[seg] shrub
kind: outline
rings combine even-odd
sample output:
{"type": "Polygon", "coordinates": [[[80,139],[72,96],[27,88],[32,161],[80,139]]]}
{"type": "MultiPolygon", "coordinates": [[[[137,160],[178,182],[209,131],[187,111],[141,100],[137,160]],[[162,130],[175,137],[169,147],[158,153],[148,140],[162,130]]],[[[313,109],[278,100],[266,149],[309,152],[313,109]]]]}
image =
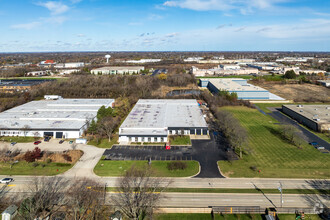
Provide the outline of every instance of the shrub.
{"type": "Polygon", "coordinates": [[[46,161],[47,164],[51,163],[53,161],[49,158],[47,158],[46,161]]]}
{"type": "Polygon", "coordinates": [[[72,162],[72,160],[71,156],[67,155],[68,154],[63,154],[63,158],[67,161],[70,162],[72,162]]]}
{"type": "Polygon", "coordinates": [[[250,166],[250,169],[254,171],[257,171],[257,167],[255,166],[250,166]]]}
{"type": "Polygon", "coordinates": [[[35,161],[32,165],[33,167],[37,167],[39,164],[36,162],[35,161]]]}
{"type": "Polygon", "coordinates": [[[23,157],[26,162],[34,162],[35,160],[31,151],[27,151],[24,155],[24,157],[23,157]]]}
{"type": "Polygon", "coordinates": [[[41,166],[43,169],[46,165],[45,164],[41,164],[41,166]]]}
{"type": "Polygon", "coordinates": [[[170,170],[185,170],[187,168],[187,164],[186,162],[178,161],[171,161],[173,162],[169,162],[167,165],[167,169],[170,170]]]}

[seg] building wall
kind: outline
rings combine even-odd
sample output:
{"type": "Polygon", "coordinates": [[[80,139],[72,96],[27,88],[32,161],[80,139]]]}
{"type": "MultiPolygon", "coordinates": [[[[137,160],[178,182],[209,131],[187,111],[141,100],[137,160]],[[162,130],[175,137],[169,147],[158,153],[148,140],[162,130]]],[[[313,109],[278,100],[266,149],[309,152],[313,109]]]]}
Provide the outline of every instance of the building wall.
{"type": "Polygon", "coordinates": [[[132,135],[128,135],[126,136],[124,135],[119,137],[119,142],[153,142],[158,143],[163,142],[167,142],[168,140],[167,136],[152,136],[144,135],[146,136],[132,135]]]}
{"type": "Polygon", "coordinates": [[[0,130],[0,136],[18,136],[25,137],[23,136],[30,137],[43,137],[49,134],[49,133],[53,133],[53,137],[56,138],[56,133],[62,133],[62,135],[66,138],[77,138],[81,137],[82,133],[81,131],[57,131],[51,130],[47,131],[43,130],[39,130],[27,131],[25,132],[21,130],[0,130]]]}
{"type": "Polygon", "coordinates": [[[300,114],[290,109],[285,106],[282,106],[282,110],[283,112],[299,122],[299,123],[303,124],[312,129],[316,131],[319,131],[318,125],[319,124],[314,121],[308,118],[307,118],[300,114]]]}

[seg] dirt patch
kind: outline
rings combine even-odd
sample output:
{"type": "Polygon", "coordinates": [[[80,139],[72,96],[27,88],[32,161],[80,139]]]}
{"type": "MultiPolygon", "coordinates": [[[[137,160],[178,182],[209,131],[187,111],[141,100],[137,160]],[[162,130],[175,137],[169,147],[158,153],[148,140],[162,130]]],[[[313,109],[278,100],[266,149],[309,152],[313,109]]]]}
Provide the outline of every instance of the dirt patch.
{"type": "Polygon", "coordinates": [[[275,94],[288,100],[293,100],[296,102],[330,102],[330,89],[327,88],[322,86],[311,84],[278,84],[266,82],[253,82],[253,84],[261,87],[275,94]]]}
{"type": "Polygon", "coordinates": [[[44,158],[43,156],[42,160],[45,161],[47,160],[47,158],[51,159],[52,162],[61,163],[69,163],[73,164],[76,163],[83,154],[83,152],[79,150],[69,150],[71,151],[67,151],[64,153],[54,153],[44,158]]]}

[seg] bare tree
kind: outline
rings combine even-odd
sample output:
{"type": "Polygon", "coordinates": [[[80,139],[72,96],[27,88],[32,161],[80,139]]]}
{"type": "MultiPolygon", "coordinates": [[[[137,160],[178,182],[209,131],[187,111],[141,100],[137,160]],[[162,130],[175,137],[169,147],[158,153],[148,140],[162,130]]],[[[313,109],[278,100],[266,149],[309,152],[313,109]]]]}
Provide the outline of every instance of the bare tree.
{"type": "Polygon", "coordinates": [[[23,131],[24,135],[25,138],[27,134],[30,130],[32,128],[28,125],[25,125],[20,129],[23,131]]]}
{"type": "Polygon", "coordinates": [[[44,219],[50,217],[58,211],[62,207],[67,204],[67,200],[65,198],[65,189],[69,182],[69,181],[63,178],[59,177],[43,177],[39,178],[35,178],[33,182],[30,184],[28,189],[30,196],[23,201],[20,205],[18,215],[20,219],[34,219],[39,218],[44,219]]]}
{"type": "Polygon", "coordinates": [[[68,200],[67,210],[70,217],[70,219],[78,220],[87,219],[103,219],[99,216],[102,216],[104,209],[104,205],[105,187],[99,183],[95,181],[88,179],[75,179],[71,184],[67,192],[68,200]]]}
{"type": "Polygon", "coordinates": [[[146,167],[143,169],[139,169],[133,165],[129,170],[127,170],[123,178],[119,179],[118,186],[118,193],[113,194],[111,201],[116,206],[120,208],[121,212],[131,219],[143,219],[147,216],[151,216],[153,212],[153,208],[157,205],[161,198],[161,194],[168,186],[169,182],[161,178],[151,178],[152,171],[150,167],[146,167]]]}
{"type": "Polygon", "coordinates": [[[103,118],[101,122],[100,123],[99,130],[101,134],[105,134],[108,138],[110,143],[111,139],[111,136],[113,131],[116,127],[118,124],[118,119],[115,117],[110,117],[112,116],[103,118]]]}
{"type": "Polygon", "coordinates": [[[283,138],[287,139],[290,143],[298,147],[300,147],[303,143],[303,142],[300,136],[301,131],[297,129],[297,128],[292,125],[286,124],[287,125],[283,125],[280,127],[280,131],[283,137],[283,138]]]}

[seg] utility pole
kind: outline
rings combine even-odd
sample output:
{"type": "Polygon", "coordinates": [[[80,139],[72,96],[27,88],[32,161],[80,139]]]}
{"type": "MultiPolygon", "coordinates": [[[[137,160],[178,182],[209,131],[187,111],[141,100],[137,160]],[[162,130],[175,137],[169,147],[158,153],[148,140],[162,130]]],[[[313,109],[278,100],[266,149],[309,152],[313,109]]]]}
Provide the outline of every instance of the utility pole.
{"type": "Polygon", "coordinates": [[[279,192],[280,190],[281,195],[280,199],[281,207],[282,209],[283,201],[283,192],[282,183],[280,182],[279,181],[280,185],[278,188],[279,192]]]}

